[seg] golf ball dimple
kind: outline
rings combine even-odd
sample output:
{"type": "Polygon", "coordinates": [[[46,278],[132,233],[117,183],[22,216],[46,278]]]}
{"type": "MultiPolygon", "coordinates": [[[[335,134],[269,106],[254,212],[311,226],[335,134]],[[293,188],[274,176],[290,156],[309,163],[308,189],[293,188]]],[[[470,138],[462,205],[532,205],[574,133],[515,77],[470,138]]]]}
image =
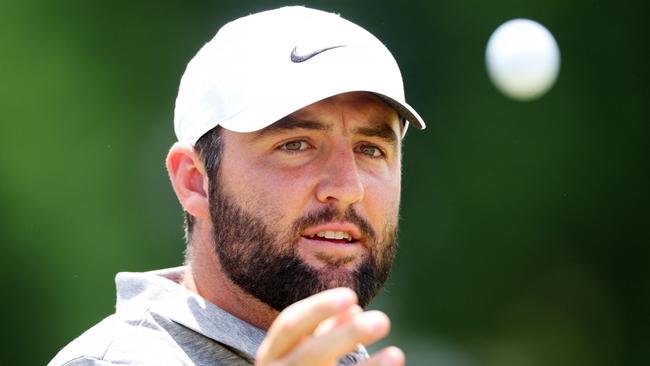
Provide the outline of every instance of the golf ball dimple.
{"type": "Polygon", "coordinates": [[[558,75],[560,64],[560,54],[558,46],[552,34],[542,25],[534,21],[526,19],[514,19],[503,24],[496,29],[489,39],[486,49],[486,63],[489,77],[498,89],[506,95],[514,99],[524,101],[536,99],[545,94],[554,84],[558,75]]]}

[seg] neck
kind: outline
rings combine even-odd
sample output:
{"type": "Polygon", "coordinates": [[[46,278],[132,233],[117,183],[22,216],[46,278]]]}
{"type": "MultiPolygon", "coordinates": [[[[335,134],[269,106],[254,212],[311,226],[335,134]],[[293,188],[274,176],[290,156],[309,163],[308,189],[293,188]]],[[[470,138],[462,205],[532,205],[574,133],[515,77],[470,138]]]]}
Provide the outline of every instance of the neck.
{"type": "Polygon", "coordinates": [[[256,298],[249,294],[233,283],[223,270],[210,239],[198,237],[192,239],[190,254],[188,259],[183,282],[184,286],[232,315],[252,325],[264,330],[268,329],[277,316],[278,312],[256,298]]]}

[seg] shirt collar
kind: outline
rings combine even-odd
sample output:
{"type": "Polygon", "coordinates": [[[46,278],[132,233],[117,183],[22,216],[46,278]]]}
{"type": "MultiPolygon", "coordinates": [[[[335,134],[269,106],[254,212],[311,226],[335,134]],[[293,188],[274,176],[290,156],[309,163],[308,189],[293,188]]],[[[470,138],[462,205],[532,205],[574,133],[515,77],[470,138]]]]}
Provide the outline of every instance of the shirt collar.
{"type": "Polygon", "coordinates": [[[140,317],[144,311],[154,312],[203,335],[239,351],[250,360],[254,360],[257,350],[265,335],[265,331],[251,325],[223,310],[180,284],[186,267],[177,267],[168,269],[142,273],[124,272],[118,273],[116,277],[117,293],[116,313],[123,316],[132,317],[140,317]]]}

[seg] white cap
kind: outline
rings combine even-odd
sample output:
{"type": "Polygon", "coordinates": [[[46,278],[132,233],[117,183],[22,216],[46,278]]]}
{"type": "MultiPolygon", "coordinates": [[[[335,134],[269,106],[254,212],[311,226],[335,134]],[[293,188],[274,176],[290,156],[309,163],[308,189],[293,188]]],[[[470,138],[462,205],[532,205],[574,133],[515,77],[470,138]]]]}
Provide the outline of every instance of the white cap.
{"type": "Polygon", "coordinates": [[[402,78],[397,64],[390,52],[379,40],[367,31],[335,14],[297,6],[293,6],[254,14],[233,21],[222,27],[211,41],[204,45],[188,65],[180,83],[176,104],[174,121],[176,136],[180,142],[194,145],[199,138],[217,125],[236,132],[251,132],[261,129],[302,108],[329,97],[346,92],[363,91],[375,93],[395,109],[406,121],[421,129],[425,127],[423,120],[405,101],[402,78]]]}

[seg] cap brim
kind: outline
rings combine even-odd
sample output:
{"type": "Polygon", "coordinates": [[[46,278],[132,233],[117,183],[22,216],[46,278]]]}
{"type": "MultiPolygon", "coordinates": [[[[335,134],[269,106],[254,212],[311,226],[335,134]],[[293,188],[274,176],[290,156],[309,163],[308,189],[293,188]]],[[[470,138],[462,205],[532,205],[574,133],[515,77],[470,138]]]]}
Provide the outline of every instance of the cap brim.
{"type": "Polygon", "coordinates": [[[426,125],[420,115],[409,105],[405,103],[401,103],[385,95],[378,93],[373,93],[382,99],[386,103],[392,107],[400,116],[406,120],[405,127],[403,131],[403,138],[408,128],[408,124],[412,125],[416,128],[421,130],[426,128],[426,125]]]}
{"type": "Polygon", "coordinates": [[[221,122],[219,125],[229,130],[237,132],[253,132],[264,128],[272,124],[286,116],[310,105],[336,95],[351,92],[367,92],[376,95],[391,107],[403,118],[408,122],[403,130],[405,134],[409,123],[418,129],[424,129],[426,126],[423,120],[415,110],[409,105],[398,101],[382,93],[369,90],[349,89],[340,89],[327,93],[319,93],[310,97],[306,97],[302,94],[302,98],[282,98],[283,103],[275,98],[270,98],[260,102],[221,122]],[[287,99],[294,102],[287,104],[287,99]]]}

